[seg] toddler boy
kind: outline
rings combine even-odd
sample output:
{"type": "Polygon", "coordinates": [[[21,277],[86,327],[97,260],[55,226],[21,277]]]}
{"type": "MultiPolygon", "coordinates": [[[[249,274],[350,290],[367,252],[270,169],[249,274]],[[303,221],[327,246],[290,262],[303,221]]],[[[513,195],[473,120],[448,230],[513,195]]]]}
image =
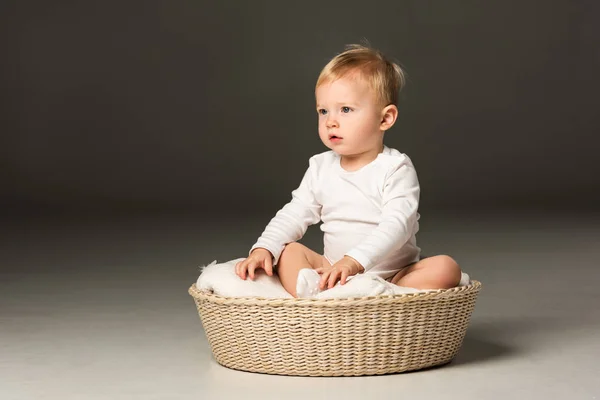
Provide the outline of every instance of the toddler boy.
{"type": "Polygon", "coordinates": [[[415,168],[407,155],[384,145],[384,134],[395,124],[398,114],[398,93],[404,84],[404,73],[398,65],[390,61],[378,51],[361,45],[350,45],[324,67],[317,81],[315,90],[319,137],[329,151],[310,157],[308,168],[298,188],[292,192],[292,200],[273,217],[258,240],[251,248],[248,258],[236,264],[236,272],[243,280],[248,276],[253,280],[257,269],[264,269],[269,276],[274,274],[274,266],[284,288],[295,297],[298,274],[301,269],[310,268],[320,274],[319,290],[331,289],[338,281],[343,285],[354,275],[361,273],[375,274],[397,285],[421,289],[449,288],[458,285],[462,273],[457,263],[449,256],[441,255],[423,258],[416,242],[420,216],[418,212],[420,189],[415,168]],[[297,242],[305,233],[308,226],[322,221],[321,229],[324,233],[324,254],[320,254],[297,242]]]}

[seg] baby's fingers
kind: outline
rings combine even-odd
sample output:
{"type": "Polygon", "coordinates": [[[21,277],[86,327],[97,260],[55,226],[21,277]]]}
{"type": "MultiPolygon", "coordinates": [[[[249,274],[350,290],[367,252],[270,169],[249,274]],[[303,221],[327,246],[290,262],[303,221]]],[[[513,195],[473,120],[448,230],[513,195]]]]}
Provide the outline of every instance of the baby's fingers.
{"type": "Polygon", "coordinates": [[[267,275],[272,276],[273,274],[273,269],[272,260],[269,256],[264,262],[264,268],[267,274],[267,275]]]}
{"type": "Polygon", "coordinates": [[[253,261],[251,261],[248,265],[248,275],[252,281],[253,279],[254,281],[255,273],[255,269],[258,267],[257,262],[253,261]]]}
{"type": "Polygon", "coordinates": [[[238,276],[242,279],[245,279],[246,265],[247,264],[246,260],[244,260],[236,264],[235,271],[238,276]]]}
{"type": "Polygon", "coordinates": [[[348,271],[345,269],[343,269],[341,273],[341,276],[340,281],[341,285],[344,285],[347,281],[347,279],[349,275],[348,271]]]}
{"type": "Polygon", "coordinates": [[[330,275],[328,281],[328,288],[330,289],[334,287],[339,278],[339,270],[334,270],[330,275]]]}
{"type": "Polygon", "coordinates": [[[331,271],[325,271],[327,272],[323,272],[319,284],[319,288],[320,290],[324,290],[326,288],[328,279],[329,279],[329,275],[331,274],[331,271]]]}

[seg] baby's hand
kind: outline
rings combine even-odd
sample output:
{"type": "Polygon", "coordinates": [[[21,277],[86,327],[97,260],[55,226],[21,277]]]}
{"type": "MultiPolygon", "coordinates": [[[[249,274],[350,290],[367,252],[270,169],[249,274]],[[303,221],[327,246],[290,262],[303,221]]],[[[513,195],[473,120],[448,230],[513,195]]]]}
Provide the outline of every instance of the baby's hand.
{"type": "Polygon", "coordinates": [[[254,280],[255,274],[255,270],[260,268],[264,269],[268,276],[273,276],[273,255],[267,250],[263,248],[256,248],[251,253],[249,257],[242,261],[237,263],[235,269],[237,275],[245,281],[247,272],[251,280],[254,280]]]}
{"type": "Polygon", "coordinates": [[[364,272],[363,266],[356,260],[348,256],[344,256],[344,258],[337,262],[333,266],[326,268],[327,267],[316,268],[315,270],[322,275],[319,285],[319,288],[322,290],[333,288],[339,279],[342,285],[346,284],[346,279],[351,276],[364,272]]]}

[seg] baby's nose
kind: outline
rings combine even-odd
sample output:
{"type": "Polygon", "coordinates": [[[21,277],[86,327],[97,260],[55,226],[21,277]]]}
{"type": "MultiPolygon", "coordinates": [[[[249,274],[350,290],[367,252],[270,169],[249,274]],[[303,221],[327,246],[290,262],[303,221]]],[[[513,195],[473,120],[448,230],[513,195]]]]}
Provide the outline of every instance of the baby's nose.
{"type": "Polygon", "coordinates": [[[336,121],[333,119],[328,119],[326,122],[327,127],[330,127],[337,126],[337,121],[336,121]]]}

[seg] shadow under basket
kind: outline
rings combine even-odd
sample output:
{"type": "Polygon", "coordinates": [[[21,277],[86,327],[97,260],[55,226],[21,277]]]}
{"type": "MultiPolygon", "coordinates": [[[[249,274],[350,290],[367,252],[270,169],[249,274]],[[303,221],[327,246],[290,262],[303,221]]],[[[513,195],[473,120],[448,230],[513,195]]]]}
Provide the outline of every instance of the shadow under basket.
{"type": "Polygon", "coordinates": [[[473,280],[469,285],[450,289],[411,294],[343,299],[273,299],[250,297],[225,297],[199,291],[194,283],[187,292],[193,297],[212,352],[217,362],[226,367],[245,371],[272,374],[302,376],[354,376],[388,374],[421,369],[447,363],[455,357],[461,346],[482,284],[473,280]]]}

